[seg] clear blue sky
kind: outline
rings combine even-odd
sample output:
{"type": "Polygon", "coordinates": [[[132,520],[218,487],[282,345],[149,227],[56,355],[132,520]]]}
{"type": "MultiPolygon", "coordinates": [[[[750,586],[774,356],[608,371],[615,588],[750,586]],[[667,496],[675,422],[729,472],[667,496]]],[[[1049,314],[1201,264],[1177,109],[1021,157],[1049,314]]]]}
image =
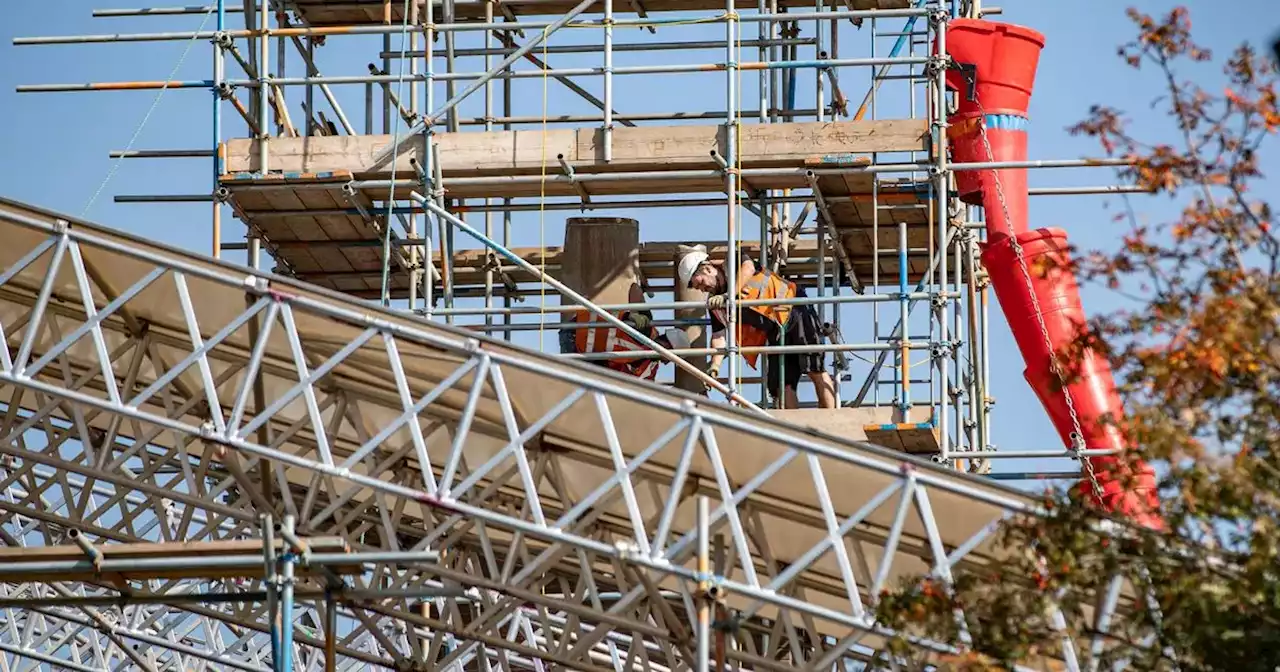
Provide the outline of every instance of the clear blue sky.
{"type": "MultiPolygon", "coordinates": [[[[18,84],[166,79],[188,45],[184,42],[13,47],[14,36],[148,32],[195,29],[202,16],[92,19],[93,7],[140,6],[147,1],[114,6],[107,0],[10,0],[0,37],[0,195],[79,215],[113,166],[107,151],[125,147],[156,98],[156,92],[14,93],[18,84]]],[[[1088,139],[1070,137],[1064,129],[1086,116],[1090,104],[1103,103],[1126,109],[1135,121],[1158,134],[1168,125],[1150,112],[1150,102],[1158,93],[1156,81],[1120,66],[1114,48],[1135,33],[1123,10],[1132,4],[1147,12],[1164,12],[1178,4],[1190,5],[1197,38],[1222,54],[1245,39],[1264,47],[1280,23],[1272,0],[1126,3],[1114,0],[1004,0],[1001,20],[1031,26],[1047,35],[1032,106],[1031,158],[1049,159],[1098,155],[1096,146],[1088,139]]],[[[209,189],[211,168],[206,160],[125,160],[87,214],[88,218],[198,252],[208,252],[210,213],[208,204],[113,204],[114,193],[198,193],[209,189]]],[[[1021,376],[1022,363],[997,309],[992,310],[992,393],[997,399],[993,441],[1004,448],[1045,449],[1057,446],[1053,429],[1021,376]]],[[[724,109],[723,75],[672,75],[618,78],[615,108],[623,112],[724,109]]],[[[202,90],[176,90],[165,93],[134,148],[207,148],[210,144],[210,93],[202,90]]],[[[1032,198],[1031,225],[1065,227],[1076,244],[1090,248],[1115,246],[1121,231],[1109,221],[1118,201],[1100,196],[1032,198]]],[[[723,238],[723,208],[704,210],[648,210],[641,213],[643,239],[723,238]]],[[[320,66],[326,75],[365,74],[365,64],[377,59],[378,38],[337,37],[320,50],[320,66]]],[[[1031,186],[1098,185],[1115,181],[1106,169],[1031,171],[1031,186]]],[[[660,28],[653,38],[634,29],[619,29],[616,40],[724,39],[722,26],[660,28]]],[[[176,78],[207,79],[212,73],[210,44],[197,42],[176,78]]],[[[543,94],[540,80],[518,80],[518,114],[540,115],[543,94]]],[[[865,307],[844,313],[844,334],[847,341],[869,341],[869,319],[865,307]]],[[[841,57],[867,55],[867,27],[859,34],[847,23],[841,28],[841,57]]],[[[590,109],[553,81],[548,111],[582,113],[590,109]]],[[[514,245],[538,245],[541,229],[536,215],[517,218],[514,245]]],[[[340,87],[339,96],[356,126],[362,127],[363,86],[340,87]]],[[[866,89],[866,70],[842,73],[842,87],[857,104],[866,89]]],[[[660,54],[663,63],[722,61],[720,51],[660,54]]],[[[1137,196],[1134,203],[1147,217],[1168,216],[1175,204],[1137,196]]],[[[565,212],[548,213],[542,229],[547,245],[560,242],[565,212]]],[[[1086,309],[1101,310],[1115,305],[1105,292],[1086,290],[1086,309]]],[[[596,31],[572,31],[552,38],[552,45],[598,39],[596,31]]],[[[595,64],[596,55],[571,57],[551,55],[553,67],[595,64]]],[[[650,55],[619,54],[617,65],[655,62],[650,55]]],[[[901,107],[902,97],[886,92],[882,117],[901,107]]],[[[466,115],[479,114],[479,95],[462,107],[466,115]]],[[[244,134],[243,127],[228,119],[226,137],[244,134]]],[[[298,59],[289,57],[289,76],[303,75],[298,59]]],[[[801,107],[812,107],[812,88],[801,90],[801,107]]],[[[241,236],[244,229],[231,219],[227,237],[241,236]]],[[[602,83],[595,77],[582,84],[599,95],[602,83]]],[[[880,31],[897,31],[900,21],[882,21],[880,31]]],[[[885,55],[893,40],[881,38],[876,53],[885,55]]],[[[881,318],[887,331],[895,314],[886,310],[881,318]]],[[[157,7],[194,3],[154,0],[157,7]]],[[[229,60],[228,77],[243,77],[229,60]]],[[[295,104],[301,97],[301,88],[288,91],[295,104]]],[[[239,26],[239,15],[229,15],[229,27],[239,26]]],[[[483,70],[475,58],[466,70],[483,70]]],[[[754,37],[753,25],[744,29],[744,38],[754,37]]],[[[744,107],[754,108],[749,92],[744,107]]],[[[295,124],[303,116],[293,107],[295,124]]]]}

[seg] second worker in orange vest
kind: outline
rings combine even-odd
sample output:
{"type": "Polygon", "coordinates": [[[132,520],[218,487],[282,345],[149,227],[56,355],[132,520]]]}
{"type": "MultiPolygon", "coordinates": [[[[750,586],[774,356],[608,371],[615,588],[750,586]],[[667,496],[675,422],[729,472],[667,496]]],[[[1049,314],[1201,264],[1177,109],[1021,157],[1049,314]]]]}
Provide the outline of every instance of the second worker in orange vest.
{"type": "MultiPolygon", "coordinates": [[[[817,346],[822,344],[822,331],[817,314],[811,305],[770,305],[766,306],[744,306],[738,311],[737,342],[740,347],[778,346],[817,346]]],[[[825,368],[824,355],[820,352],[789,352],[767,355],[767,380],[771,395],[782,402],[782,408],[799,408],[796,387],[802,374],[807,375],[814,383],[819,408],[835,408],[834,382],[825,368]]],[[[713,349],[726,346],[728,290],[727,275],[720,264],[711,261],[705,252],[696,251],[680,260],[677,271],[678,281],[689,287],[708,293],[708,310],[710,317],[713,349]]],[[[770,271],[758,271],[752,261],[745,259],[737,273],[737,300],[776,299],[803,297],[805,292],[792,282],[770,271]]],[[[718,353],[711,357],[709,374],[717,378],[725,355],[718,353]]],[[[757,367],[758,353],[744,353],[744,358],[753,368],[757,367]]]]}
{"type": "MultiPolygon", "coordinates": [[[[651,352],[649,348],[632,337],[623,330],[603,322],[599,316],[585,309],[579,309],[574,320],[581,324],[597,323],[601,326],[580,327],[573,330],[573,350],[581,354],[608,352],[617,353],[640,353],[651,352]]],[[[646,310],[614,311],[613,315],[640,333],[668,349],[685,349],[691,346],[689,338],[682,330],[673,329],[661,334],[653,324],[652,312],[646,310]]],[[[590,360],[599,365],[646,380],[654,381],[659,367],[663,360],[652,356],[637,356],[590,360]]],[[[629,303],[643,303],[643,294],[639,286],[632,286],[629,295],[629,303]]]]}

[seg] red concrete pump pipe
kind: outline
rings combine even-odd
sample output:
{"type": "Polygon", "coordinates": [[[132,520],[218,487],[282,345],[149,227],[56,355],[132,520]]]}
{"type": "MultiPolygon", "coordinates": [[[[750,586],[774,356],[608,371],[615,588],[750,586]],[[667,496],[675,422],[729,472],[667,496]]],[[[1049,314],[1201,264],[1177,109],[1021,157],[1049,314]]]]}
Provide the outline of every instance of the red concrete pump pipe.
{"type": "MultiPolygon", "coordinates": [[[[1090,350],[1080,361],[1063,351],[1081,332],[1086,320],[1076,279],[1068,269],[1069,256],[1066,232],[1056,228],[1028,230],[1028,194],[1026,169],[958,171],[956,178],[960,199],[985,208],[987,237],[980,256],[1027,367],[1024,376],[1047,411],[1065,446],[1077,445],[1073,438],[1078,431],[1085,448],[1121,451],[1129,447],[1120,430],[1103,419],[1121,420],[1123,411],[1108,361],[1090,350]],[[1053,370],[1052,352],[1058,352],[1068,384],[1053,370]]],[[[945,46],[954,63],[947,73],[948,87],[958,92],[956,111],[948,117],[952,159],[959,163],[1021,161],[1027,158],[1028,109],[1044,36],[1030,28],[981,20],[955,19],[948,24],[945,46]]],[[[1147,465],[1114,455],[1088,457],[1100,486],[1102,507],[1150,527],[1163,527],[1158,514],[1154,471],[1147,465]]],[[[1088,477],[1080,485],[1085,496],[1099,502],[1088,477]]]]}

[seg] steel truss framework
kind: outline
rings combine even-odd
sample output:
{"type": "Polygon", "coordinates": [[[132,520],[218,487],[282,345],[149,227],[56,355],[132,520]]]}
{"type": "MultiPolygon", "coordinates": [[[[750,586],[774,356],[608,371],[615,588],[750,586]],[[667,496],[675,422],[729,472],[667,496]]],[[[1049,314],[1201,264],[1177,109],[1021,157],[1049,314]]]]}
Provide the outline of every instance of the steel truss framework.
{"type": "MultiPolygon", "coordinates": [[[[258,514],[279,508],[303,521],[298,533],[341,537],[358,552],[442,549],[439,564],[409,568],[377,563],[346,590],[365,595],[344,602],[335,636],[340,670],[424,660],[434,668],[687,669],[695,646],[690,628],[700,596],[694,563],[693,497],[711,499],[710,530],[723,539],[724,560],[716,581],[742,619],[727,656],[735,667],[827,669],[873,655],[886,634],[868,613],[880,589],[903,576],[997,563],[989,535],[1005,516],[1032,506],[1014,491],[874,447],[811,433],[719,405],[326,293],[8,203],[0,212],[5,241],[0,278],[0,380],[5,388],[3,538],[10,545],[50,545],[74,528],[105,543],[257,537],[258,514]],[[264,408],[250,403],[255,384],[266,392],[264,408]]],[[[180,580],[128,587],[135,594],[178,596],[171,605],[69,599],[119,594],[117,587],[80,583],[19,584],[5,591],[0,651],[72,669],[108,669],[140,654],[151,668],[267,670],[270,643],[264,606],[250,595],[229,603],[199,594],[261,590],[260,581],[180,580]]],[[[321,587],[300,582],[295,646],[303,669],[323,665],[321,587]]]]}

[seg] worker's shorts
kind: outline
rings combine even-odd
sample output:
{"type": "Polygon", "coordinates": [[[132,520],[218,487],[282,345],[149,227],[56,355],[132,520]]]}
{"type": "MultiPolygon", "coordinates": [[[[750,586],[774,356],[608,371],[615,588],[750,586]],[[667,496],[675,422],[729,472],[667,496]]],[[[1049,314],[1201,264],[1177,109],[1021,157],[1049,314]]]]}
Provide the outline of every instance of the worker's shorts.
{"type": "MultiPolygon", "coordinates": [[[[824,371],[825,364],[824,353],[818,352],[809,353],[785,353],[771,354],[767,356],[767,376],[769,388],[772,396],[777,399],[782,399],[782,386],[795,389],[802,375],[824,371]]],[[[785,332],[781,331],[770,340],[769,345],[821,345],[823,341],[822,330],[817,311],[812,305],[801,305],[793,308],[785,332]]]]}

